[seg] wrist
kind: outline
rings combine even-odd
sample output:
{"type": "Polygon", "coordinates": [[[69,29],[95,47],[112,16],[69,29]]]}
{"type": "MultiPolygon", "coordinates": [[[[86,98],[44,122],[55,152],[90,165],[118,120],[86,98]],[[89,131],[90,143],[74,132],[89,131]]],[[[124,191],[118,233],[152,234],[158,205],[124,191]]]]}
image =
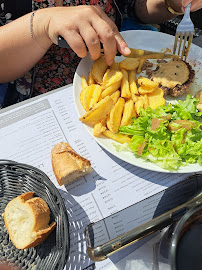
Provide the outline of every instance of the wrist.
{"type": "Polygon", "coordinates": [[[51,46],[52,42],[47,33],[48,19],[48,18],[45,13],[45,9],[39,9],[41,10],[36,10],[31,13],[30,22],[30,34],[32,38],[36,41],[39,46],[46,50],[51,46]]]}
{"type": "Polygon", "coordinates": [[[177,4],[176,1],[168,0],[164,0],[166,7],[169,13],[173,14],[174,15],[181,15],[183,14],[181,5],[177,4]]]}

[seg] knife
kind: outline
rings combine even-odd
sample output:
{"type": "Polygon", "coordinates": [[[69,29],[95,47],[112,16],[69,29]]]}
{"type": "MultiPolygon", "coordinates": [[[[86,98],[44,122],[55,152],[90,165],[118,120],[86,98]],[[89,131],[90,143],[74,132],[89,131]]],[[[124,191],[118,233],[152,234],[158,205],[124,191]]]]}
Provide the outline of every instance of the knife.
{"type": "Polygon", "coordinates": [[[175,58],[179,57],[173,54],[170,54],[161,52],[149,51],[145,50],[137,49],[130,48],[131,52],[132,53],[125,57],[132,58],[140,58],[138,57],[149,59],[163,59],[171,58],[175,58]]]}
{"type": "MultiPolygon", "coordinates": [[[[140,58],[138,57],[149,59],[165,59],[171,58],[175,58],[179,57],[173,54],[170,54],[159,52],[143,50],[130,48],[131,52],[131,54],[125,57],[132,58],[140,58]]],[[[58,46],[60,46],[62,48],[71,48],[64,38],[61,36],[59,36],[58,39],[58,46]]],[[[117,56],[121,56],[121,55],[118,51],[117,56]]]]}

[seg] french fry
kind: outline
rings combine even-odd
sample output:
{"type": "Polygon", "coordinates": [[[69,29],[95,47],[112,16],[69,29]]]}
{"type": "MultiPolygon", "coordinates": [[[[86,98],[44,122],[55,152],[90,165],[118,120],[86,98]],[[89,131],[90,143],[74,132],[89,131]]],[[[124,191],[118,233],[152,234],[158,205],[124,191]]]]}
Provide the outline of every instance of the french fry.
{"type": "Polygon", "coordinates": [[[83,89],[80,94],[80,101],[83,107],[87,112],[88,110],[88,108],[85,101],[86,99],[83,98],[86,96],[87,89],[88,91],[87,87],[83,89]]]}
{"type": "Polygon", "coordinates": [[[122,144],[125,143],[130,143],[131,139],[126,135],[122,134],[115,134],[110,131],[111,130],[107,130],[102,133],[105,137],[106,137],[118,142],[122,144]]]}
{"type": "Polygon", "coordinates": [[[101,98],[105,98],[106,96],[111,95],[119,89],[121,85],[121,80],[111,85],[104,90],[103,90],[101,94],[101,98]]]}
{"type": "MultiPolygon", "coordinates": [[[[137,114],[135,109],[135,105],[133,105],[133,110],[132,111],[131,118],[128,123],[127,125],[132,125],[133,121],[133,118],[137,118],[137,114]]],[[[120,126],[121,126],[121,125],[120,124],[120,126]]]]}
{"type": "Polygon", "coordinates": [[[120,96],[121,92],[118,90],[112,94],[111,97],[113,100],[114,104],[117,102],[120,96]]]}
{"type": "Polygon", "coordinates": [[[146,95],[142,95],[142,98],[144,102],[143,108],[146,109],[149,105],[148,95],[144,94],[146,95]]]}
{"type": "Polygon", "coordinates": [[[121,83],[121,97],[126,98],[130,98],[131,96],[128,77],[128,72],[126,70],[122,69],[121,70],[121,71],[123,75],[123,77],[121,83]]]}
{"type": "Polygon", "coordinates": [[[138,92],[142,95],[151,93],[156,89],[158,88],[158,83],[151,80],[145,77],[139,77],[138,79],[139,89],[138,87],[138,92]]]}
{"type": "Polygon", "coordinates": [[[97,83],[101,84],[103,80],[103,76],[107,68],[107,64],[106,63],[105,58],[102,54],[102,56],[94,62],[93,66],[91,72],[92,70],[92,75],[94,79],[97,83]]]}
{"type": "Polygon", "coordinates": [[[138,84],[140,87],[144,86],[145,88],[154,89],[159,87],[159,84],[158,83],[153,81],[148,78],[140,76],[138,79],[138,84]]]}
{"type": "Polygon", "coordinates": [[[87,86],[88,88],[88,84],[84,75],[81,76],[81,81],[82,89],[86,88],[87,86]]]}
{"type": "Polygon", "coordinates": [[[143,85],[144,86],[140,86],[138,89],[139,94],[143,95],[146,94],[152,93],[156,88],[151,89],[153,88],[148,88],[148,87],[143,85]]]}
{"type": "Polygon", "coordinates": [[[139,60],[140,62],[139,58],[127,58],[125,59],[119,63],[119,65],[120,69],[131,70],[136,70],[134,69],[138,68],[139,64],[139,60]]]}
{"type": "Polygon", "coordinates": [[[121,121],[123,110],[125,102],[126,101],[122,98],[119,98],[118,100],[110,112],[109,118],[107,120],[107,126],[110,131],[114,133],[117,133],[119,129],[121,121]]]}
{"type": "Polygon", "coordinates": [[[136,94],[140,94],[138,93],[137,82],[136,73],[133,69],[132,71],[129,71],[129,85],[131,94],[138,95],[136,94]]]}
{"type": "Polygon", "coordinates": [[[106,125],[105,125],[101,122],[94,125],[93,133],[93,136],[98,137],[106,130],[106,125]]]}
{"type": "Polygon", "coordinates": [[[162,105],[165,105],[164,93],[162,89],[158,88],[156,89],[152,92],[153,93],[147,95],[148,97],[148,104],[152,109],[156,109],[158,107],[162,105]]]}
{"type": "MultiPolygon", "coordinates": [[[[94,92],[93,90],[91,101],[90,99],[89,109],[92,109],[94,106],[98,101],[102,91],[102,89],[100,85],[97,85],[94,87],[94,92]]],[[[92,86],[96,85],[95,84],[90,85],[92,86]]]]}
{"type": "Polygon", "coordinates": [[[78,119],[82,122],[88,125],[93,126],[98,123],[106,119],[108,116],[111,110],[114,105],[112,98],[109,96],[107,96],[107,97],[103,99],[94,106],[93,109],[87,112],[81,117],[78,119]]]}
{"type": "Polygon", "coordinates": [[[145,100],[146,99],[142,96],[139,96],[136,102],[135,103],[135,110],[138,115],[139,115],[141,108],[144,108],[145,100]]]}
{"type": "Polygon", "coordinates": [[[136,94],[131,93],[131,96],[134,103],[136,103],[136,102],[138,99],[139,95],[134,95],[136,94]]]}
{"type": "MultiPolygon", "coordinates": [[[[91,84],[93,85],[90,85],[84,89],[83,93],[81,93],[80,98],[80,99],[82,98],[85,110],[87,111],[91,109],[92,103],[94,103],[94,101],[91,102],[93,96],[95,91],[100,88],[101,88],[100,85],[96,84],[91,84]]],[[[98,100],[97,98],[97,100],[96,103],[98,100]]],[[[95,101],[95,98],[94,99],[95,101]]]]}
{"type": "Polygon", "coordinates": [[[88,75],[88,79],[87,81],[83,75],[81,79],[82,90],[80,94],[80,100],[82,105],[86,112],[79,120],[88,125],[93,127],[93,134],[96,138],[102,134],[111,139],[120,143],[129,143],[131,140],[129,136],[122,134],[118,134],[119,128],[121,126],[131,125],[133,121],[133,117],[137,117],[139,115],[141,108],[145,109],[149,106],[154,109],[161,105],[165,105],[164,92],[159,88],[158,84],[145,77],[141,76],[137,79],[136,74],[141,73],[142,67],[147,58],[141,56],[138,58],[127,58],[119,63],[114,62],[108,69],[104,56],[102,56],[97,60],[95,61],[93,66],[88,75]]]}
{"type": "Polygon", "coordinates": [[[120,68],[119,67],[119,63],[115,62],[113,62],[113,63],[110,67],[111,70],[119,70],[120,68]]]}
{"type": "Polygon", "coordinates": [[[103,85],[106,89],[107,88],[115,83],[116,83],[122,80],[123,75],[121,71],[117,70],[115,70],[107,69],[107,70],[104,75],[103,78],[103,85]]]}
{"type": "Polygon", "coordinates": [[[120,126],[124,126],[128,125],[131,121],[132,118],[134,114],[134,104],[133,100],[127,100],[129,101],[125,102],[123,113],[123,114],[120,126]]]}
{"type": "Polygon", "coordinates": [[[92,74],[92,70],[91,70],[88,75],[88,85],[95,84],[95,81],[92,74]]]}
{"type": "Polygon", "coordinates": [[[133,118],[137,118],[137,114],[135,110],[135,104],[133,107],[133,111],[131,119],[128,124],[131,125],[132,125],[133,121],[133,118]]]}
{"type": "Polygon", "coordinates": [[[147,59],[146,58],[142,58],[141,56],[140,60],[139,65],[136,72],[137,72],[138,75],[142,70],[142,67],[144,63],[145,63],[147,59]]]}

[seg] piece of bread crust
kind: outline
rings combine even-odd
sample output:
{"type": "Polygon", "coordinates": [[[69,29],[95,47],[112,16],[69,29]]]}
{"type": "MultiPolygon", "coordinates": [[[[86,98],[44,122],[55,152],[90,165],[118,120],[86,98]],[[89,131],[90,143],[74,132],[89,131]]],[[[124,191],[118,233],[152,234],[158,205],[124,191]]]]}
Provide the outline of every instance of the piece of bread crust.
{"type": "Polygon", "coordinates": [[[42,198],[38,197],[33,197],[34,192],[27,192],[11,200],[7,205],[3,214],[5,225],[9,234],[9,236],[16,248],[20,249],[24,249],[34,247],[41,243],[46,239],[56,226],[56,222],[52,222],[49,226],[50,216],[50,211],[48,206],[46,202],[42,198]]]}
{"type": "Polygon", "coordinates": [[[51,152],[51,158],[53,171],[58,182],[60,186],[69,184],[70,183],[87,174],[91,172],[92,170],[91,164],[90,161],[84,158],[77,153],[69,144],[64,142],[60,142],[54,146],[51,152]]]}

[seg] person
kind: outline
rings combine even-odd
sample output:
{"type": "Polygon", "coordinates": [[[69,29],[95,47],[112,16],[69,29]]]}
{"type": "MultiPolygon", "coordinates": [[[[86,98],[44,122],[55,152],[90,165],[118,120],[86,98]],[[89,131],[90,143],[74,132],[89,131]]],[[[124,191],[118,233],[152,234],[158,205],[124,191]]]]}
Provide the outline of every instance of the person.
{"type": "MultiPolygon", "coordinates": [[[[60,0],[30,0],[32,5],[32,12],[24,15],[17,18],[12,14],[13,21],[6,24],[0,28],[0,83],[5,83],[15,80],[17,81],[10,83],[12,91],[15,86],[20,94],[25,97],[35,96],[65,85],[72,83],[74,74],[80,59],[86,56],[88,50],[92,59],[95,60],[100,56],[100,49],[102,44],[107,64],[111,65],[116,54],[117,50],[125,56],[129,54],[130,50],[119,32],[123,14],[133,18],[142,23],[159,23],[170,19],[183,12],[185,7],[191,0],[129,0],[123,1],[119,0],[115,1],[111,0],[76,0],[72,1],[60,0]],[[71,48],[65,49],[58,46],[58,36],[62,36],[67,42],[71,48]]],[[[9,13],[9,4],[11,10],[14,4],[12,0],[6,0],[4,3],[5,18],[9,21],[11,15],[9,13]]],[[[192,0],[191,11],[195,11],[202,7],[202,0],[192,0]]]]}
{"type": "MultiPolygon", "coordinates": [[[[5,263],[0,263],[0,270],[14,270],[14,268],[5,263]]],[[[19,268],[18,270],[20,270],[19,268]]],[[[16,270],[16,267],[15,268],[16,270]]]]}

